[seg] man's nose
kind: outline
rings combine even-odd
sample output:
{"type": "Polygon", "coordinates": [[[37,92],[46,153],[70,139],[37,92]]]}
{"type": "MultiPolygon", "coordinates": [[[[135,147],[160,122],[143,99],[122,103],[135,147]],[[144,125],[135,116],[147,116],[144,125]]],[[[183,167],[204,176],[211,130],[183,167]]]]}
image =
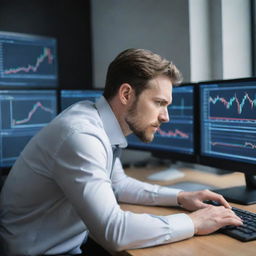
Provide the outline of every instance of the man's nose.
{"type": "Polygon", "coordinates": [[[169,121],[169,117],[168,108],[167,107],[163,109],[160,114],[159,118],[161,122],[168,122],[169,121]]]}

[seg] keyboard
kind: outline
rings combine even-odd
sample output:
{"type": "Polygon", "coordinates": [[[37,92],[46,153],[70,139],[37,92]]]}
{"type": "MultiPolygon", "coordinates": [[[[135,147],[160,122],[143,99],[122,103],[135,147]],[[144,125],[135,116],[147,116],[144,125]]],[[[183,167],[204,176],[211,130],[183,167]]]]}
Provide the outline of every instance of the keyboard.
{"type": "MultiPolygon", "coordinates": [[[[234,207],[232,207],[232,209],[238,217],[239,216],[243,221],[243,225],[241,226],[226,226],[218,230],[222,233],[227,235],[244,242],[255,240],[256,240],[256,213],[255,213],[238,208],[234,207]]],[[[214,205],[218,207],[219,204],[215,202],[209,201],[206,202],[214,205]]]]}

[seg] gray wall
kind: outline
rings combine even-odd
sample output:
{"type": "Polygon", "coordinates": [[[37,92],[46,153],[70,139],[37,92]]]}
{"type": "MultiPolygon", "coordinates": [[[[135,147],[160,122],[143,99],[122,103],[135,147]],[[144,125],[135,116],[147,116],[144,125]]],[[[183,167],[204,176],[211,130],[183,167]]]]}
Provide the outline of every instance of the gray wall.
{"type": "Polygon", "coordinates": [[[251,43],[250,6],[250,0],[128,0],[91,0],[92,19],[93,81],[94,79],[93,87],[103,88],[104,84],[107,67],[116,55],[123,50],[132,47],[149,49],[156,52],[174,62],[182,72],[184,76],[184,82],[236,78],[252,76],[252,67],[251,58],[252,54],[251,43]]]}
{"type": "Polygon", "coordinates": [[[196,81],[248,77],[252,75],[251,58],[252,54],[251,43],[251,39],[250,0],[189,0],[190,48],[190,55],[191,81],[196,81]]]}
{"type": "Polygon", "coordinates": [[[94,83],[93,87],[100,88],[104,87],[107,66],[116,56],[120,52],[128,48],[143,48],[151,50],[174,62],[174,63],[181,71],[184,77],[184,81],[190,81],[190,57],[189,34],[189,25],[188,0],[95,0],[91,0],[92,20],[92,25],[93,77],[94,83]]]}

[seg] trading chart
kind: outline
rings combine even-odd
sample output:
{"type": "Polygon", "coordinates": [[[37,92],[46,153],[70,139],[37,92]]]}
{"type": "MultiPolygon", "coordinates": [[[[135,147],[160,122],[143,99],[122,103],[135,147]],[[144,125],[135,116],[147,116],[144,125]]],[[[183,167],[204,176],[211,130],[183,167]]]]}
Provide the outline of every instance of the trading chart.
{"type": "Polygon", "coordinates": [[[56,92],[53,90],[5,90],[0,92],[0,166],[9,166],[14,163],[15,160],[28,142],[38,131],[52,120],[56,116],[57,112],[56,92]]]}
{"type": "Polygon", "coordinates": [[[36,36],[1,32],[0,35],[0,86],[29,86],[33,87],[37,86],[44,87],[53,87],[57,86],[57,67],[56,44],[56,40],[52,38],[40,37],[36,36]]]}
{"type": "Polygon", "coordinates": [[[211,154],[233,158],[245,159],[250,161],[255,161],[256,155],[256,85],[252,86],[235,85],[231,86],[220,86],[202,87],[201,92],[201,105],[203,106],[201,111],[202,121],[202,130],[203,152],[211,154]]]}

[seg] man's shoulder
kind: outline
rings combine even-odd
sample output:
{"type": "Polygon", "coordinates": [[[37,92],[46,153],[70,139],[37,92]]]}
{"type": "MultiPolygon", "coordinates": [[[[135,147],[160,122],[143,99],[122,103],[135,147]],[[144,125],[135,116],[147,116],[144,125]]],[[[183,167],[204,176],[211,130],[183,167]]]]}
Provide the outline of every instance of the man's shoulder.
{"type": "Polygon", "coordinates": [[[93,102],[83,101],[82,101],[75,104],[70,108],[66,111],[61,114],[59,118],[56,119],[56,123],[60,125],[65,127],[66,126],[72,129],[78,130],[82,129],[95,128],[101,128],[103,127],[101,119],[99,114],[93,102]]]}

